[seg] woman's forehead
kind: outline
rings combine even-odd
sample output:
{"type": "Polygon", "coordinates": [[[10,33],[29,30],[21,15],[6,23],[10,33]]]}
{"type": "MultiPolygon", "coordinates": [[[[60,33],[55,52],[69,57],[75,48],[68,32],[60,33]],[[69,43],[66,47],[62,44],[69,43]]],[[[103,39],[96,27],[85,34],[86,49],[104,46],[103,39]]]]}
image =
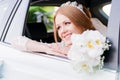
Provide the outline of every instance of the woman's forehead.
{"type": "Polygon", "coordinates": [[[56,24],[58,24],[62,23],[66,21],[70,21],[70,19],[66,16],[62,14],[58,13],[60,14],[57,14],[55,20],[56,24]]]}

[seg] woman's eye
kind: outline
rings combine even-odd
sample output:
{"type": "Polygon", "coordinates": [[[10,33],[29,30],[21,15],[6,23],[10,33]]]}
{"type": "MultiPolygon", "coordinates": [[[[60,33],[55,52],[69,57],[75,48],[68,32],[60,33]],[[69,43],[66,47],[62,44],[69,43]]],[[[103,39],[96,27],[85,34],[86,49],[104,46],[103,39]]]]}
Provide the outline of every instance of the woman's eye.
{"type": "Polygon", "coordinates": [[[65,22],[65,25],[71,24],[71,22],[65,22]]]}
{"type": "Polygon", "coordinates": [[[59,30],[61,27],[62,26],[57,26],[57,30],[59,30]]]}

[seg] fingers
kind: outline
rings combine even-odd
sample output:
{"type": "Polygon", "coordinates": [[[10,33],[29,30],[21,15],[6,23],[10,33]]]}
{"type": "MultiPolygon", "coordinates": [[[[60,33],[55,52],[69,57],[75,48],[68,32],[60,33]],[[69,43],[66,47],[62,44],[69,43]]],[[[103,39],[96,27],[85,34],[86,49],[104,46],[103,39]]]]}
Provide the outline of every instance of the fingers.
{"type": "Polygon", "coordinates": [[[51,49],[53,51],[60,54],[61,55],[67,56],[68,48],[66,47],[61,47],[61,46],[57,44],[53,44],[49,46],[51,49]]]}

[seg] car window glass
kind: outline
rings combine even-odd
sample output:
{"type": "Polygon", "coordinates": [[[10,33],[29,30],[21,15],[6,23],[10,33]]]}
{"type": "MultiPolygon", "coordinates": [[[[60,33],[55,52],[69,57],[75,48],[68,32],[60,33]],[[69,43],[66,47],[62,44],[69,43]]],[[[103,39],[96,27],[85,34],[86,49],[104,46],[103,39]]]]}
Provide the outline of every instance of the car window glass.
{"type": "Polygon", "coordinates": [[[108,4],[104,6],[103,7],[102,9],[106,15],[109,16],[110,15],[111,5],[112,4],[108,4]]]}

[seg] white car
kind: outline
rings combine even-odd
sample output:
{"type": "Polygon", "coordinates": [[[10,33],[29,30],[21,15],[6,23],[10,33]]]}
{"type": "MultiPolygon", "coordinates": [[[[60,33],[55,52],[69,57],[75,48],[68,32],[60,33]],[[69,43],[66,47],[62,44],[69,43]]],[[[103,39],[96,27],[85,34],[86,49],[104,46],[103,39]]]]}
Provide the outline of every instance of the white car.
{"type": "MultiPolygon", "coordinates": [[[[52,29],[50,25],[52,24],[50,19],[47,18],[47,14],[43,13],[36,12],[33,17],[33,20],[28,20],[30,15],[30,9],[34,8],[34,5],[40,6],[47,5],[51,5],[49,4],[56,6],[63,2],[61,1],[56,1],[52,4],[53,3],[48,0],[37,0],[33,1],[27,0],[0,0],[0,80],[86,80],[90,79],[97,80],[119,80],[118,72],[119,72],[118,68],[120,63],[119,52],[119,45],[118,47],[119,41],[119,27],[120,17],[118,14],[120,13],[120,9],[119,5],[120,1],[118,1],[112,0],[112,5],[111,15],[108,22],[108,32],[107,36],[112,40],[115,51],[114,51],[109,54],[114,54],[108,58],[113,58],[109,60],[111,61],[107,61],[105,62],[105,66],[102,71],[98,74],[94,75],[88,75],[88,77],[87,78],[73,70],[68,59],[62,57],[49,55],[40,53],[35,53],[25,52],[18,50],[14,48],[10,45],[11,40],[17,36],[24,36],[24,35],[32,39],[40,41],[38,40],[42,39],[44,43],[45,42],[49,42],[49,43],[54,41],[52,33],[53,33],[52,29]],[[43,36],[39,36],[36,31],[34,34],[35,31],[31,32],[31,30],[35,30],[30,28],[32,27],[27,28],[27,26],[31,25],[35,25],[31,23],[36,23],[37,27],[37,23],[41,22],[42,19],[38,19],[36,18],[43,16],[44,18],[44,24],[41,25],[46,25],[49,27],[48,28],[40,31],[40,35],[42,35],[43,36]],[[117,28],[115,29],[113,28],[113,24],[117,28]],[[117,14],[114,12],[118,10],[117,14]],[[119,9],[115,9],[119,7],[119,9]],[[35,20],[34,16],[36,16],[35,20]],[[42,31],[44,31],[45,32],[41,32],[42,31]],[[43,3],[45,2],[46,4],[43,3]],[[56,3],[58,2],[59,4],[56,3]],[[114,19],[115,21],[112,20],[114,19]],[[35,22],[33,21],[36,20],[35,22]]],[[[107,17],[106,19],[99,16],[98,16],[105,25],[107,25],[107,17]]],[[[97,1],[100,3],[99,0],[93,0],[93,3],[97,1]]],[[[92,10],[94,11],[97,7],[92,10]]],[[[54,12],[50,12],[49,14],[53,13],[54,12]]],[[[95,13],[94,16],[96,15],[97,16],[95,13]]],[[[97,11],[96,12],[98,15],[97,11]]]]}

